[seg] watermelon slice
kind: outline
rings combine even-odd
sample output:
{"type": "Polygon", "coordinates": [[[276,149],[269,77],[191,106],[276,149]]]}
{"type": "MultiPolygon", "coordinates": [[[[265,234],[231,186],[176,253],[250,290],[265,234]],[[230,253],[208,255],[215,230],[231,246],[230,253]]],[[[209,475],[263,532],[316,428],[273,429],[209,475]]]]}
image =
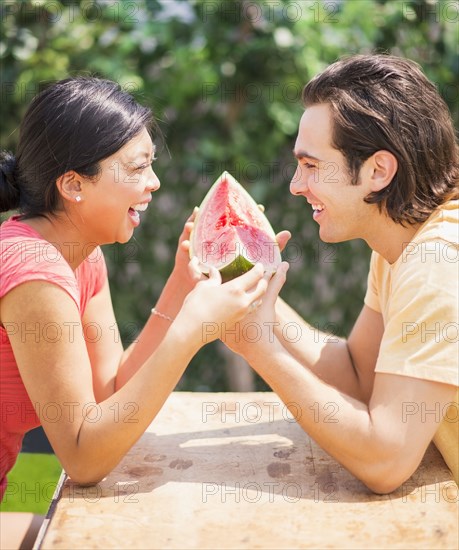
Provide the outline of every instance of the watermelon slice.
{"type": "Polygon", "coordinates": [[[216,181],[206,195],[199,209],[190,238],[190,257],[196,256],[200,262],[203,273],[208,273],[210,265],[216,268],[221,272],[223,283],[249,271],[258,261],[263,264],[266,272],[274,273],[281,262],[281,256],[279,247],[276,241],[275,234],[267,218],[250,195],[226,170],[216,181]]]}

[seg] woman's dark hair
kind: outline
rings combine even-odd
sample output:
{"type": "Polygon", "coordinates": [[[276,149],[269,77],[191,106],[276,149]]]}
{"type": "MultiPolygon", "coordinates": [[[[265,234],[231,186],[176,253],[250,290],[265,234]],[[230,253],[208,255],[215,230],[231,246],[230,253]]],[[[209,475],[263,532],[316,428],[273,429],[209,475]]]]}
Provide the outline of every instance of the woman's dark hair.
{"type": "Polygon", "coordinates": [[[55,183],[58,177],[70,170],[89,177],[97,176],[100,171],[99,162],[117,151],[144,128],[150,131],[154,124],[151,110],[138,104],[131,95],[123,91],[117,83],[93,77],[75,77],[60,81],[47,88],[33,99],[21,123],[16,158],[9,152],[0,153],[0,212],[19,208],[24,217],[31,217],[51,214],[60,208],[60,196],[55,183]]]}
{"type": "Polygon", "coordinates": [[[303,90],[303,102],[306,107],[316,104],[326,103],[330,105],[333,119],[332,146],[341,151],[346,160],[353,184],[359,184],[358,175],[363,162],[378,150],[389,150],[398,160],[398,170],[389,186],[383,190],[369,194],[365,199],[366,203],[377,204],[381,210],[384,206],[391,219],[398,223],[416,224],[425,221],[435,208],[448,200],[458,197],[459,155],[454,128],[447,106],[437,91],[435,85],[428,80],[417,64],[409,60],[387,55],[358,55],[337,61],[310,81],[303,90]]]}

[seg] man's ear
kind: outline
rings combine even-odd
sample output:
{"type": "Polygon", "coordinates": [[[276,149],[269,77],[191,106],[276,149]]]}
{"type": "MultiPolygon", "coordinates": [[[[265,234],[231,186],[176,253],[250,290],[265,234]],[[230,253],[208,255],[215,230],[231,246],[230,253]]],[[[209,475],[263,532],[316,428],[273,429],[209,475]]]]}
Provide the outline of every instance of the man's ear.
{"type": "Polygon", "coordinates": [[[391,152],[384,150],[379,150],[366,160],[364,164],[367,181],[371,192],[378,192],[385,188],[390,184],[396,173],[398,168],[398,162],[395,156],[391,152]]]}
{"type": "Polygon", "coordinates": [[[65,173],[59,177],[56,181],[56,185],[61,196],[65,199],[71,202],[80,202],[82,199],[82,191],[81,178],[76,172],[72,170],[65,173]]]}

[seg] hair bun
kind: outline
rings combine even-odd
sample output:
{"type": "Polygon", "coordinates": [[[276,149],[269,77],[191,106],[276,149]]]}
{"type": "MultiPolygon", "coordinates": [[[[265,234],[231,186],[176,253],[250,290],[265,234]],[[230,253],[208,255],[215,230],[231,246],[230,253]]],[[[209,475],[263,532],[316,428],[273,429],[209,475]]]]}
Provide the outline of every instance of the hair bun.
{"type": "Polygon", "coordinates": [[[18,208],[19,204],[20,192],[17,179],[17,165],[15,156],[11,153],[6,151],[0,151],[0,211],[3,212],[18,208]]]}
{"type": "Polygon", "coordinates": [[[10,185],[17,187],[16,182],[16,176],[15,174],[17,165],[15,156],[11,153],[7,151],[0,151],[0,170],[3,176],[10,185]]]}

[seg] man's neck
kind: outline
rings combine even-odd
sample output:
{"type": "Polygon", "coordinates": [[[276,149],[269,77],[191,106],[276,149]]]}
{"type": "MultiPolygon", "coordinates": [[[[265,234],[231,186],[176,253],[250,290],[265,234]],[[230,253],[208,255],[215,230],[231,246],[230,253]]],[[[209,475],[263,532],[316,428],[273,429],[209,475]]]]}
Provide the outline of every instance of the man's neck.
{"type": "Polygon", "coordinates": [[[419,229],[421,224],[403,226],[395,222],[388,217],[381,215],[379,224],[377,224],[377,228],[366,240],[368,245],[375,251],[385,258],[388,263],[392,264],[396,262],[406,247],[412,240],[414,236],[419,229]]]}

